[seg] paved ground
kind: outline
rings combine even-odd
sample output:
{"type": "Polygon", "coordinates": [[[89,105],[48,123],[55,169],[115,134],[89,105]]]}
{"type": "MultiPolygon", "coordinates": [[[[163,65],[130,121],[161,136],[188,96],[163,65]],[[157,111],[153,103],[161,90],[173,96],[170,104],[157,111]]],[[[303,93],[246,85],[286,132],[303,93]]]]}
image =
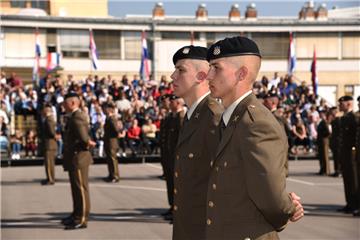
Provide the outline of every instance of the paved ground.
{"type": "MultiPolygon", "coordinates": [[[[105,183],[101,180],[107,173],[106,165],[101,164],[92,166],[90,171],[91,217],[88,228],[75,231],[64,231],[58,220],[69,213],[71,206],[70,188],[67,175],[60,166],[56,166],[56,174],[58,181],[54,186],[41,186],[40,181],[44,176],[44,169],[40,166],[1,168],[1,239],[160,239],[171,239],[172,226],[162,219],[159,214],[166,210],[167,205],[165,187],[165,183],[156,177],[161,173],[160,164],[121,164],[120,169],[122,178],[120,183],[116,184],[105,183]]],[[[336,209],[344,205],[344,199],[342,179],[322,176],[317,176],[318,166],[317,161],[290,161],[290,176],[288,180],[288,190],[300,194],[306,210],[306,216],[299,222],[288,226],[280,235],[281,239],[360,239],[360,219],[344,214],[336,212],[336,209]]]]}

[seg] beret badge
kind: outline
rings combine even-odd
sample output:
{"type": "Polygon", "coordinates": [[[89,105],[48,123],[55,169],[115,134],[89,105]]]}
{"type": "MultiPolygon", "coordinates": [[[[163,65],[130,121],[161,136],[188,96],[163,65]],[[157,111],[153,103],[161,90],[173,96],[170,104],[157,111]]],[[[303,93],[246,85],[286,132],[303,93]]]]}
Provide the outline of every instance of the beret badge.
{"type": "Polygon", "coordinates": [[[216,46],[213,51],[213,55],[219,55],[221,53],[220,46],[216,46]]]}
{"type": "Polygon", "coordinates": [[[184,54],[189,54],[190,50],[190,48],[184,48],[182,52],[184,54]]]}

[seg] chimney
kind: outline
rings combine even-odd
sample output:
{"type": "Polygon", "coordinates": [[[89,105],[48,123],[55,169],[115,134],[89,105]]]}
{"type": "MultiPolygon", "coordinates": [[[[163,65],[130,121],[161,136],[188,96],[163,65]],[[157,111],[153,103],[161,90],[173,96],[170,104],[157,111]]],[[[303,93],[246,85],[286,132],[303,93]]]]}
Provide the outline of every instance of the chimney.
{"type": "Polygon", "coordinates": [[[305,20],[313,20],[315,19],[314,2],[312,0],[308,2],[307,2],[300,12],[299,13],[299,18],[305,20]]]}
{"type": "Polygon", "coordinates": [[[299,13],[299,19],[301,20],[305,19],[305,15],[306,9],[304,5],[299,13]]]}
{"type": "Polygon", "coordinates": [[[232,21],[239,21],[240,19],[240,14],[239,5],[237,4],[233,4],[230,11],[229,12],[229,20],[232,21]]]}
{"type": "Polygon", "coordinates": [[[257,19],[257,15],[256,4],[254,3],[252,3],[248,5],[247,8],[245,15],[246,20],[255,20],[257,19]]]}
{"type": "Polygon", "coordinates": [[[328,18],[328,11],[326,7],[326,4],[324,3],[322,4],[321,4],[317,11],[315,15],[316,15],[316,19],[319,20],[327,20],[328,18]]]}
{"type": "Polygon", "coordinates": [[[202,21],[206,21],[208,18],[208,13],[206,8],[206,4],[202,3],[203,4],[200,4],[196,12],[196,19],[202,21]]]}
{"type": "Polygon", "coordinates": [[[163,7],[163,3],[162,2],[158,2],[155,6],[153,10],[153,19],[156,20],[164,20],[165,16],[165,12],[163,7]]]}

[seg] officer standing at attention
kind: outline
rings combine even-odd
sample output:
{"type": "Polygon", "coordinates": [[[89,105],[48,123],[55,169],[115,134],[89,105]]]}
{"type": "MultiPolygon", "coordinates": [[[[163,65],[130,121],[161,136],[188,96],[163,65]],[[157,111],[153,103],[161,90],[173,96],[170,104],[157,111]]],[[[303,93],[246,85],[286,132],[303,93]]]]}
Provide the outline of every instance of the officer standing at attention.
{"type": "Polygon", "coordinates": [[[106,103],[105,108],[106,118],[104,128],[104,146],[108,168],[109,174],[106,180],[107,181],[114,183],[118,182],[120,178],[119,175],[118,160],[116,155],[119,149],[118,141],[119,131],[117,121],[118,123],[117,117],[115,113],[115,103],[106,103]]]}
{"type": "Polygon", "coordinates": [[[330,111],[333,119],[331,122],[331,133],[329,143],[330,148],[333,156],[334,168],[334,173],[330,176],[337,177],[342,177],[341,173],[340,156],[339,151],[340,153],[339,144],[340,123],[340,121],[341,115],[340,117],[341,112],[338,111],[337,107],[333,107],[328,111],[330,111]]]}
{"type": "Polygon", "coordinates": [[[186,46],[179,49],[173,56],[173,62],[176,68],[171,76],[173,82],[174,90],[174,94],[179,97],[183,98],[186,104],[189,108],[184,118],[184,123],[182,127],[176,149],[174,180],[174,212],[173,235],[174,240],[190,239],[198,240],[205,239],[206,222],[204,220],[206,216],[206,196],[210,167],[211,157],[214,155],[219,139],[217,128],[223,109],[222,105],[209,96],[209,88],[206,76],[210,66],[206,60],[207,48],[196,46],[186,46]]]}
{"type": "Polygon", "coordinates": [[[353,111],[353,96],[344,96],[339,99],[339,106],[340,110],[344,113],[340,120],[340,131],[339,135],[340,155],[341,168],[343,177],[345,194],[346,206],[339,210],[347,213],[351,213],[359,208],[359,203],[357,200],[357,173],[355,156],[356,128],[356,119],[355,114],[353,111]]]}
{"type": "MultiPolygon", "coordinates": [[[[358,187],[357,192],[357,198],[358,204],[360,201],[360,95],[357,99],[358,105],[358,110],[355,114],[356,118],[356,142],[355,146],[356,152],[356,167],[358,175],[357,180],[358,187]]],[[[359,204],[358,209],[356,209],[353,213],[354,216],[359,217],[360,215],[360,204],[359,204]]]]}
{"type": "Polygon", "coordinates": [[[65,127],[63,163],[64,170],[69,172],[69,176],[73,202],[73,211],[71,215],[63,219],[62,222],[65,226],[65,230],[71,230],[75,229],[86,228],[88,220],[90,209],[89,189],[88,180],[89,165],[91,164],[93,160],[89,149],[95,146],[97,144],[91,140],[89,134],[89,129],[87,119],[85,114],[79,110],[80,102],[79,96],[74,92],[70,92],[65,96],[64,107],[69,116],[65,127]]]}
{"type": "MultiPolygon", "coordinates": [[[[291,133],[291,129],[288,127],[287,120],[283,117],[281,117],[276,114],[276,112],[279,102],[279,97],[276,93],[272,92],[268,92],[264,97],[264,99],[263,103],[265,107],[269,109],[275,118],[279,123],[284,130],[287,137],[288,140],[291,133]]],[[[285,167],[286,173],[286,177],[288,177],[289,170],[288,167],[288,153],[287,155],[284,167],[285,167]]]]}
{"type": "Polygon", "coordinates": [[[221,139],[216,151],[215,158],[210,164],[211,169],[207,194],[207,215],[205,220],[207,225],[206,234],[206,239],[278,239],[277,231],[283,230],[289,221],[297,221],[302,217],[304,211],[299,198],[295,193],[286,193],[286,182],[284,165],[286,160],[288,146],[285,132],[269,110],[265,108],[252,92],[252,87],[260,69],[261,59],[260,53],[256,43],[245,37],[234,37],[218,41],[209,48],[207,58],[210,64],[210,69],[207,76],[212,97],[220,98],[225,108],[219,128],[221,139]]]}
{"type": "Polygon", "coordinates": [[[42,181],[42,185],[53,185],[55,182],[55,162],[57,149],[56,134],[56,124],[54,116],[51,105],[45,105],[42,112],[43,121],[42,124],[42,130],[44,149],[44,160],[46,176],[47,177],[45,181],[42,181]]]}
{"type": "Polygon", "coordinates": [[[169,95],[170,103],[170,112],[167,117],[167,129],[168,127],[165,146],[167,155],[164,163],[164,170],[167,189],[168,203],[169,201],[170,208],[164,216],[165,219],[171,221],[173,220],[174,190],[174,173],[175,155],[175,151],[176,145],[178,141],[179,135],[180,130],[182,126],[185,113],[183,104],[183,100],[174,95],[169,95]]]}
{"type": "Polygon", "coordinates": [[[329,152],[329,141],[331,133],[331,122],[334,118],[333,114],[329,111],[322,114],[321,120],[318,125],[317,127],[317,131],[318,135],[317,138],[318,156],[320,165],[320,169],[319,174],[322,175],[329,175],[330,173],[329,152]]]}
{"type": "MultiPolygon", "coordinates": [[[[169,155],[166,145],[167,145],[167,133],[168,129],[167,125],[167,121],[169,118],[167,117],[169,113],[170,103],[169,94],[165,94],[160,97],[161,103],[161,111],[163,111],[164,115],[160,122],[159,138],[160,152],[160,162],[163,170],[163,174],[159,178],[165,180],[165,167],[164,165],[169,155]]],[[[167,213],[163,214],[166,215],[166,214],[167,213]]]]}

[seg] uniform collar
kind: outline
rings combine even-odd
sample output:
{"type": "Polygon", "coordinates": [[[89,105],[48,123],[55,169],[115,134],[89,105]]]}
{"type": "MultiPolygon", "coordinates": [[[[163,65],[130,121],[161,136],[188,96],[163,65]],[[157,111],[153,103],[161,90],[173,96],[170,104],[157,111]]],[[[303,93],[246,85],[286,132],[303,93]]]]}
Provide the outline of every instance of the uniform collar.
{"type": "Polygon", "coordinates": [[[222,118],[224,122],[225,126],[227,126],[231,116],[233,112],[237,106],[241,101],[252,93],[252,90],[250,90],[244,94],[235,101],[227,108],[225,110],[222,116],[222,118]]]}
{"type": "Polygon", "coordinates": [[[196,108],[202,100],[210,94],[210,92],[208,92],[206,93],[198,99],[197,100],[195,103],[193,103],[191,107],[190,107],[186,113],[186,114],[188,121],[191,117],[196,108]]]}

